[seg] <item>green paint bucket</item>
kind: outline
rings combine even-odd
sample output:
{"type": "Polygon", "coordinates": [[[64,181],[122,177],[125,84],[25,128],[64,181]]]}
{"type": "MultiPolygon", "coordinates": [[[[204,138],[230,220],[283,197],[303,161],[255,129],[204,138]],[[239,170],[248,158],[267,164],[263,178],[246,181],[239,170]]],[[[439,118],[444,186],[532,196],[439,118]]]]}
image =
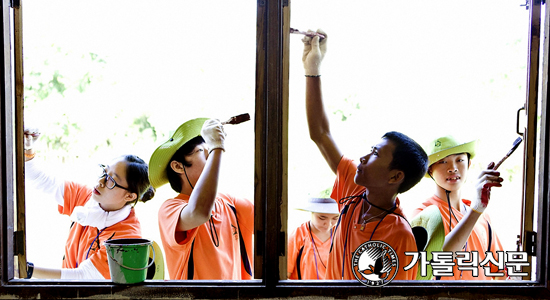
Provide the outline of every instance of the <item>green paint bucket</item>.
{"type": "Polygon", "coordinates": [[[147,270],[154,262],[154,249],[152,245],[152,241],[145,239],[112,239],[104,242],[108,256],[108,261],[112,282],[119,284],[133,284],[143,282],[146,278],[147,270]],[[149,264],[149,248],[151,248],[153,252],[153,260],[149,264]]]}

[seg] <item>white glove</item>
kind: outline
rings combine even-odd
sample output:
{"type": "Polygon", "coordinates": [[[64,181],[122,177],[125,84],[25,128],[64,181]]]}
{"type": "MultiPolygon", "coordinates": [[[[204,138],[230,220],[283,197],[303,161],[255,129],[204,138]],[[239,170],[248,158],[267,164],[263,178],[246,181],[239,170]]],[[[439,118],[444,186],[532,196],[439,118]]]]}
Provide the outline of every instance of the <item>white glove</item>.
{"type": "Polygon", "coordinates": [[[39,138],[40,134],[39,130],[36,128],[25,128],[24,131],[24,150],[32,150],[34,145],[35,141],[39,138]]]}
{"type": "Polygon", "coordinates": [[[201,131],[201,135],[205,141],[207,146],[209,149],[209,153],[215,149],[221,149],[225,152],[224,143],[226,134],[223,127],[222,123],[217,119],[208,119],[203,125],[201,131]]]}
{"type": "MultiPolygon", "coordinates": [[[[321,40],[319,36],[310,37],[306,35],[302,40],[304,44],[303,56],[302,59],[304,66],[306,76],[319,76],[320,74],[321,61],[322,61],[325,55],[327,48],[327,40],[328,36],[322,30],[318,29],[317,32],[322,34],[326,37],[321,40]]],[[[312,32],[309,29],[308,32],[312,32]]]]}
{"type": "Polygon", "coordinates": [[[36,128],[25,128],[24,131],[24,148],[25,162],[32,160],[35,156],[35,151],[33,148],[36,141],[39,138],[40,134],[39,130],[36,128]]]}
{"type": "Polygon", "coordinates": [[[478,179],[476,186],[477,194],[476,192],[476,197],[472,202],[470,208],[481,215],[488,205],[490,198],[491,187],[502,187],[501,183],[503,180],[500,176],[500,172],[491,169],[495,166],[493,162],[489,164],[489,165],[487,170],[482,171],[478,179]]]}

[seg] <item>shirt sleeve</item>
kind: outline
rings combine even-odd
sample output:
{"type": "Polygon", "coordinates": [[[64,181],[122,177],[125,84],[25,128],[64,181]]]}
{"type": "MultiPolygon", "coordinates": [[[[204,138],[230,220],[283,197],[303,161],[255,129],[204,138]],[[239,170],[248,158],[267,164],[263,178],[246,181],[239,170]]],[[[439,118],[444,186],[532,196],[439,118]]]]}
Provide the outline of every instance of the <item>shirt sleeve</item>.
{"type": "Polygon", "coordinates": [[[45,173],[38,162],[34,161],[37,159],[33,159],[26,162],[25,165],[25,182],[30,185],[34,188],[48,196],[52,197],[58,205],[63,206],[64,202],[64,181],[59,178],[50,175],[45,173]]]}
{"type": "Polygon", "coordinates": [[[177,226],[181,212],[187,205],[187,203],[171,199],[162,204],[158,214],[159,229],[164,242],[168,243],[169,246],[178,248],[192,241],[197,233],[198,227],[183,232],[181,231],[177,231],[177,226]]]}
{"type": "Polygon", "coordinates": [[[92,193],[92,189],[85,185],[74,182],[66,181],[64,185],[64,190],[63,205],[59,205],[58,208],[59,213],[66,215],[71,215],[73,211],[76,206],[84,206],[88,200],[90,200],[92,193]]]}
{"type": "Polygon", "coordinates": [[[83,280],[100,279],[105,279],[105,277],[99,272],[91,261],[87,259],[80,264],[78,268],[72,269],[61,269],[61,279],[79,279],[83,280]]]}

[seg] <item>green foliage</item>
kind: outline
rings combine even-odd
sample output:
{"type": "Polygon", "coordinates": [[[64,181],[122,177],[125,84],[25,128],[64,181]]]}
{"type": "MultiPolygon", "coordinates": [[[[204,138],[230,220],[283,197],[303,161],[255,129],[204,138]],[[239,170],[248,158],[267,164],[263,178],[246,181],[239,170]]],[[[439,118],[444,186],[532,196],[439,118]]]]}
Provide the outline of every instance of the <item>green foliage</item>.
{"type": "MultiPolygon", "coordinates": [[[[515,176],[519,174],[520,175],[522,175],[522,171],[521,167],[522,166],[516,165],[512,167],[514,168],[506,168],[506,174],[508,174],[508,182],[513,182],[515,176]]],[[[521,179],[521,176],[520,177],[521,179]]]]}
{"type": "Polygon", "coordinates": [[[59,131],[54,134],[45,135],[44,138],[49,148],[55,150],[66,150],[69,148],[70,140],[70,136],[81,131],[81,129],[78,124],[70,122],[67,117],[65,120],[61,120],[55,124],[58,125],[59,131]]]}
{"type": "Polygon", "coordinates": [[[95,77],[92,73],[97,73],[101,66],[106,64],[106,61],[97,54],[93,53],[86,55],[76,55],[70,52],[65,52],[60,48],[53,45],[51,47],[34,51],[30,50],[25,57],[25,70],[28,70],[24,76],[25,86],[25,100],[26,104],[42,101],[55,94],[65,97],[65,93],[71,90],[76,90],[81,93],[85,92],[86,88],[90,86],[95,79],[101,80],[98,73],[95,77]]]}
{"type": "Polygon", "coordinates": [[[147,115],[141,115],[136,118],[132,114],[132,107],[128,107],[125,101],[116,101],[116,99],[126,96],[117,91],[115,82],[105,81],[108,65],[107,60],[97,53],[73,53],[52,45],[43,49],[31,49],[25,53],[25,123],[40,129],[42,143],[46,145],[46,149],[40,149],[42,154],[51,153],[64,160],[70,156],[92,155],[100,150],[118,148],[122,145],[135,145],[139,142],[155,142],[157,138],[157,131],[147,115]]]}
{"type": "Polygon", "coordinates": [[[41,132],[48,132],[42,135],[42,140],[46,142],[48,149],[66,152],[70,151],[71,137],[80,133],[82,129],[78,122],[78,117],[72,116],[71,112],[74,108],[79,109],[80,105],[73,95],[84,93],[94,80],[94,77],[89,70],[97,69],[98,54],[90,54],[86,60],[81,56],[66,52],[53,45],[43,51],[28,51],[25,60],[25,70],[28,70],[24,76],[25,88],[25,108],[26,122],[33,124],[40,120],[41,132]]]}
{"type": "Polygon", "coordinates": [[[349,97],[344,99],[340,106],[335,110],[334,110],[333,114],[338,115],[340,116],[342,121],[345,121],[355,113],[360,111],[361,108],[359,102],[357,102],[353,101],[352,96],[349,97]]]}
{"type": "Polygon", "coordinates": [[[151,134],[155,141],[157,140],[157,133],[155,127],[149,122],[148,117],[149,116],[143,115],[141,117],[135,118],[133,124],[137,126],[138,126],[139,133],[143,134],[145,132],[150,130],[151,134]]]}
{"type": "Polygon", "coordinates": [[[45,82],[42,78],[43,73],[39,72],[32,72],[24,79],[30,83],[25,85],[25,94],[28,95],[26,99],[30,99],[34,102],[47,98],[52,92],[56,91],[61,95],[66,89],[65,85],[63,84],[58,71],[55,71],[49,80],[45,82]]]}
{"type": "Polygon", "coordinates": [[[332,187],[328,187],[328,188],[320,192],[319,195],[320,198],[330,198],[330,196],[332,192],[332,187]]]}

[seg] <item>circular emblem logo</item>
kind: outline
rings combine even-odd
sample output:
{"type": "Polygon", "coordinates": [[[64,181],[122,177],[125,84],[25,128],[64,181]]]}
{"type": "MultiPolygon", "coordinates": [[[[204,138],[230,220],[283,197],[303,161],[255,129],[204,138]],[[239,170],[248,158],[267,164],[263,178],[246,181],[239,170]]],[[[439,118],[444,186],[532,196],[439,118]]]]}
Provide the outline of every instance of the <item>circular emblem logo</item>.
{"type": "Polygon", "coordinates": [[[391,246],[384,242],[378,241],[369,241],[360,245],[353,254],[352,259],[352,268],[355,278],[361,283],[366,286],[370,286],[374,287],[379,286],[384,286],[393,280],[397,273],[399,265],[397,254],[391,246]]]}

